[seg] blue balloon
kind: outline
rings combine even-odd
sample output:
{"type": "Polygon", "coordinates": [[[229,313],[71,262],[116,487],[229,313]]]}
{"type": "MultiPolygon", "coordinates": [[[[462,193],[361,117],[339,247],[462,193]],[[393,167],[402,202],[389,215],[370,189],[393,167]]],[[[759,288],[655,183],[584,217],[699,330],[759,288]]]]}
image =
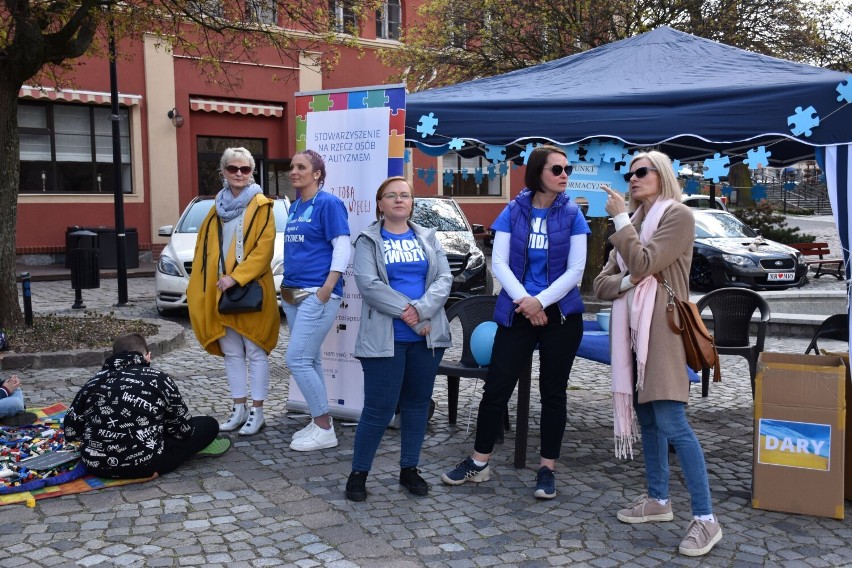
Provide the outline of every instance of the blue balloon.
{"type": "Polygon", "coordinates": [[[475,328],[471,335],[470,342],[470,346],[473,357],[480,366],[486,366],[490,364],[494,340],[497,329],[497,322],[489,321],[480,324],[475,328]]]}

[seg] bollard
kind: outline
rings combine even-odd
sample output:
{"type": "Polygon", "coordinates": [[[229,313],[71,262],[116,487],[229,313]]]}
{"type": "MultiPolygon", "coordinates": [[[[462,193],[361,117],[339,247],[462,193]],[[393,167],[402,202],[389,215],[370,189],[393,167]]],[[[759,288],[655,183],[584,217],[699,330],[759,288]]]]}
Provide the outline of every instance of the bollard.
{"type": "Polygon", "coordinates": [[[33,315],[30,280],[30,273],[26,272],[20,274],[22,285],[22,290],[25,322],[28,327],[32,327],[33,323],[33,315]]]}

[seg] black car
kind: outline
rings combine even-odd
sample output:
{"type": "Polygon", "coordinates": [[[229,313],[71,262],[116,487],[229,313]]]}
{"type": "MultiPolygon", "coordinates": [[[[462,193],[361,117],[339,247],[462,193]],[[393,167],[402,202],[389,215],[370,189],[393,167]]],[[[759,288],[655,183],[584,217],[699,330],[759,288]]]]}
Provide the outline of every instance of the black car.
{"type": "Polygon", "coordinates": [[[484,228],[480,225],[471,226],[458,204],[451,198],[434,196],[426,197],[416,197],[412,221],[422,226],[437,229],[437,236],[447,256],[454,278],[451,296],[457,298],[466,295],[493,294],[493,278],[487,266],[485,255],[479,248],[474,237],[474,233],[484,233],[484,228]]]}
{"type": "Polygon", "coordinates": [[[801,254],[791,247],[763,238],[732,214],[721,210],[694,210],[695,224],[695,237],[690,277],[691,287],[702,292],[724,287],[742,287],[757,290],[782,290],[805,284],[807,267],[801,254]]]}

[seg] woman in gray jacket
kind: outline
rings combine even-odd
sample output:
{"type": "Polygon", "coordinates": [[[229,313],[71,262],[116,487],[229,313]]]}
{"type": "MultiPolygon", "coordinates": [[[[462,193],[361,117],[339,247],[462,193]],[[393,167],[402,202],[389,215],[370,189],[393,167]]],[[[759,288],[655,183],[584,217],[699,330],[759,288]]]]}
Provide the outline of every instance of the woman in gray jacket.
{"type": "Polygon", "coordinates": [[[354,271],[356,284],[362,296],[361,321],[353,355],[361,361],[364,374],[364,405],[356,432],[352,470],[346,485],[346,498],[353,501],[364,501],[367,496],[365,483],[381,439],[399,404],[401,414],[401,447],[399,483],[414,495],[427,495],[429,487],[419,474],[417,467],[424,438],[436,372],[446,347],[451,346],[449,326],[443,307],[451,291],[452,277],[447,259],[433,229],[427,229],[411,222],[414,202],[410,187],[403,177],[390,177],[382,183],[376,194],[376,221],[360,234],[355,243],[354,271]]]}

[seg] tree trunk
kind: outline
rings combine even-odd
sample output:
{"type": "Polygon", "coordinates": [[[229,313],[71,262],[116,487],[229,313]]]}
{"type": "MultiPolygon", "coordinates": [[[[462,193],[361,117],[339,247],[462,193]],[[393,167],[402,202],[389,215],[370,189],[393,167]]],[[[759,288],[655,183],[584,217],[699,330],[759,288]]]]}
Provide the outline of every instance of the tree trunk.
{"type": "Polygon", "coordinates": [[[750,171],[745,163],[738,163],[731,166],[728,173],[728,182],[732,188],[736,188],[738,192],[738,207],[754,207],[754,202],[751,193],[752,184],[750,171]]]}
{"type": "Polygon", "coordinates": [[[18,299],[15,268],[16,254],[17,199],[19,184],[19,139],[17,122],[18,94],[21,84],[6,76],[0,75],[0,157],[0,209],[3,213],[3,218],[0,224],[0,328],[7,328],[22,324],[23,318],[18,299]]]}
{"type": "Polygon", "coordinates": [[[584,295],[593,295],[593,281],[601,271],[606,261],[607,218],[608,217],[593,217],[588,219],[591,232],[588,239],[587,257],[585,269],[581,285],[581,293],[584,295]]]}

